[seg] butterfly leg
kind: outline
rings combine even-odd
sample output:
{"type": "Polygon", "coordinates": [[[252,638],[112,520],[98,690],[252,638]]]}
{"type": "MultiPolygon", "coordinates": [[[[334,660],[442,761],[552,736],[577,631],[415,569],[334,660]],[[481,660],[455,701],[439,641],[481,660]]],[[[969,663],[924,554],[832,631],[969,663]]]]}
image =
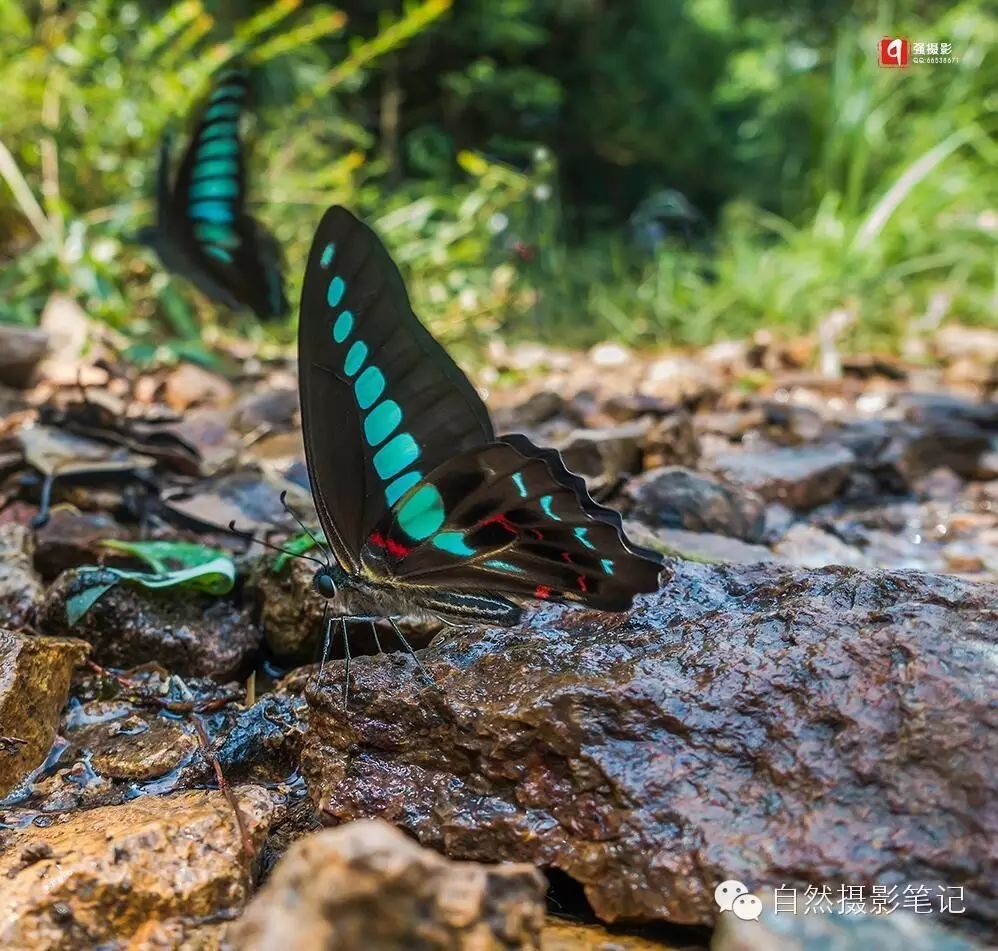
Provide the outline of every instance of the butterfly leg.
{"type": "Polygon", "coordinates": [[[423,665],[396,622],[394,618],[388,617],[387,619],[407,653],[412,657],[420,671],[426,680],[435,685],[434,680],[423,665]]]}
{"type": "Polygon", "coordinates": [[[375,619],[370,621],[371,630],[376,648],[378,654],[382,654],[383,650],[380,642],[375,619]]]}
{"type": "Polygon", "coordinates": [[[349,640],[346,617],[341,617],[340,619],[343,637],[345,666],[344,671],[343,698],[343,708],[346,709],[348,704],[351,656],[349,644],[349,640]]]}
{"type": "Polygon", "coordinates": [[[324,606],[323,621],[324,634],[323,635],[323,642],[319,668],[319,677],[321,678],[331,645],[331,639],[332,627],[336,619],[328,616],[328,606],[324,606]]]}

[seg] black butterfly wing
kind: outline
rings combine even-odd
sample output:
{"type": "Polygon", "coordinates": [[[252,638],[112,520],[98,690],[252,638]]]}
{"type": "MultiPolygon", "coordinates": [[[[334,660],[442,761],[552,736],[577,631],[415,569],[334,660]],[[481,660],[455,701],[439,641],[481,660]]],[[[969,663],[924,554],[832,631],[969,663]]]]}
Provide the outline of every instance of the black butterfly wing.
{"type": "Polygon", "coordinates": [[[357,574],[362,568],[360,552],[369,535],[400,497],[455,454],[493,441],[494,432],[485,406],[465,376],[414,315],[400,273],[375,233],[342,207],[333,207],[322,217],[311,248],[303,287],[299,329],[299,387],[305,448],[313,495],[322,526],[341,566],[357,574]]]}
{"type": "Polygon", "coordinates": [[[658,590],[662,557],[627,540],[618,514],[591,499],[580,476],[568,471],[557,451],[536,447],[525,437],[517,434],[452,457],[404,495],[369,538],[362,557],[372,574],[432,590],[486,593],[580,603],[599,609],[618,611],[629,609],[636,594],[658,590]]]}
{"type": "Polygon", "coordinates": [[[180,163],[167,212],[170,233],[180,241],[185,262],[179,269],[209,296],[232,309],[251,308],[262,320],[283,315],[289,310],[281,275],[281,259],[276,240],[245,212],[246,192],[246,172],[239,127],[249,90],[247,73],[239,68],[221,72],[208,99],[201,110],[188,147],[180,163]]]}

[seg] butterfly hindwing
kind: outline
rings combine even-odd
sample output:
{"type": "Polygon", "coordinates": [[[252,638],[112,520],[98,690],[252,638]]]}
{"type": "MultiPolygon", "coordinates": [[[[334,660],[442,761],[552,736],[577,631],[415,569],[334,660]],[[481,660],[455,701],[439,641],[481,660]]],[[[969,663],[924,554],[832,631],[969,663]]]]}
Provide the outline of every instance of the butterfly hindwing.
{"type": "Polygon", "coordinates": [[[579,603],[610,611],[629,608],[635,593],[657,591],[662,559],[655,553],[631,544],[623,535],[619,515],[592,500],[580,477],[568,471],[557,451],[539,449],[523,436],[512,436],[453,457],[406,493],[370,535],[363,555],[371,571],[405,584],[453,591],[482,592],[579,603]]]}
{"type": "Polygon", "coordinates": [[[495,437],[486,408],[465,376],[414,315],[400,273],[375,233],[342,207],[328,209],[316,233],[306,270],[299,327],[299,384],[306,456],[319,518],[341,566],[355,573],[361,569],[361,548],[373,529],[407,491],[455,454],[491,442],[495,437]]]}

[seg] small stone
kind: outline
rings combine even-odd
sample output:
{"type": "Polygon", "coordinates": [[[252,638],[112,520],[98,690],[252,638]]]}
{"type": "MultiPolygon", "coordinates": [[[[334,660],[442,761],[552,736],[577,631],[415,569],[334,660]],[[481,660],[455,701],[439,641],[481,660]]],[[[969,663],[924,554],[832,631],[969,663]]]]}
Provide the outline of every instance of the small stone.
{"type": "Polygon", "coordinates": [[[164,381],[162,395],[163,401],[173,410],[181,412],[197,404],[211,404],[215,406],[224,406],[230,404],[234,394],[231,384],[221,376],[194,364],[185,362],[176,367],[164,381]]]}
{"type": "Polygon", "coordinates": [[[798,510],[807,510],[832,500],[837,496],[855,462],[855,457],[848,449],[836,444],[825,444],[750,451],[721,453],[712,460],[711,469],[727,481],[754,491],[767,501],[776,501],[798,510]]]}
{"type": "Polygon", "coordinates": [[[12,324],[0,324],[0,384],[20,389],[26,388],[32,383],[36,369],[48,351],[49,343],[49,335],[40,329],[19,326],[12,324]]]}
{"type": "Polygon", "coordinates": [[[857,567],[871,567],[869,560],[861,551],[850,546],[833,535],[814,526],[799,523],[790,527],[779,542],[773,548],[774,553],[788,563],[810,568],[817,568],[833,565],[841,565],[857,567]]]}
{"type": "Polygon", "coordinates": [[[653,527],[673,528],[724,535],[750,542],[759,542],[763,536],[765,502],[751,491],[733,488],[710,476],[675,466],[650,470],[628,484],[626,493],[632,501],[631,516],[653,527]]]}
{"type": "Polygon", "coordinates": [[[29,773],[43,762],[52,744],[62,709],[66,704],[73,670],[87,658],[88,646],[84,641],[18,634],[0,628],[0,778],[0,796],[5,795],[29,773]]]}
{"type": "Polygon", "coordinates": [[[139,729],[122,728],[122,721],[112,721],[103,729],[104,737],[93,737],[91,763],[96,772],[111,779],[122,779],[142,782],[162,775],[176,768],[188,758],[197,745],[197,739],[192,733],[158,716],[139,729]]]}
{"type": "Polygon", "coordinates": [[[45,580],[52,580],[64,571],[103,560],[110,554],[110,549],[104,548],[98,543],[106,539],[125,539],[128,533],[111,517],[105,514],[81,512],[66,508],[53,510],[46,524],[37,530],[35,538],[34,567],[45,580]]]}
{"type": "Polygon", "coordinates": [[[245,854],[235,815],[223,792],[199,790],[168,796],[143,796],[123,805],[93,808],[42,829],[34,825],[13,833],[0,860],[0,946],[7,948],[139,947],[131,941],[167,925],[174,937],[209,921],[235,916],[249,897],[255,858],[278,811],[271,794],[258,786],[245,786],[234,789],[251,854],[245,854]],[[49,856],[23,867],[19,857],[26,847],[49,849],[49,856]]]}
{"type": "Polygon", "coordinates": [[[43,596],[42,584],[33,567],[31,550],[32,546],[31,532],[26,526],[12,522],[0,525],[0,626],[15,629],[21,628],[33,619],[34,613],[43,596]]]}
{"type": "Polygon", "coordinates": [[[559,446],[565,464],[571,471],[579,473],[595,484],[602,486],[613,485],[618,478],[640,472],[642,467],[642,445],[650,427],[649,420],[644,419],[601,429],[576,429],[559,446]]]}
{"type": "Polygon", "coordinates": [[[544,915],[544,879],[533,867],[521,864],[490,866],[448,860],[420,846],[385,822],[369,820],[315,833],[293,844],[230,933],[232,943],[244,951],[267,951],[278,946],[313,951],[329,948],[413,948],[470,951],[486,948],[539,949],[544,915]]]}
{"type": "Polygon", "coordinates": [[[700,460],[701,450],[691,416],[686,410],[679,410],[656,420],[645,436],[643,445],[644,453],[643,465],[647,469],[663,466],[684,466],[688,468],[695,468],[700,460]]]}

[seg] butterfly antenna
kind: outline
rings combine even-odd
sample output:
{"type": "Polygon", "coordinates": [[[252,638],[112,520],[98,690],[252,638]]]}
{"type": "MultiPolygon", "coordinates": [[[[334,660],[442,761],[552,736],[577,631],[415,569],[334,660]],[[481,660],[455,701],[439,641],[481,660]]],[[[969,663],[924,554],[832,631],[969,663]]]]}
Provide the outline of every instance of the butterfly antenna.
{"type": "Polygon", "coordinates": [[[293,558],[308,560],[322,567],[328,567],[327,563],[321,560],[305,554],[292,551],[271,543],[255,536],[252,533],[239,530],[235,527],[235,521],[231,520],[228,525],[227,531],[234,535],[272,550],[286,555],[293,558]]]}
{"type": "Polygon", "coordinates": [[[326,555],[326,562],[327,566],[330,564],[331,554],[325,545],[322,544],[286,501],[287,490],[283,490],[280,495],[280,501],[286,513],[290,515],[303,531],[312,540],[316,547],[326,555]]]}

